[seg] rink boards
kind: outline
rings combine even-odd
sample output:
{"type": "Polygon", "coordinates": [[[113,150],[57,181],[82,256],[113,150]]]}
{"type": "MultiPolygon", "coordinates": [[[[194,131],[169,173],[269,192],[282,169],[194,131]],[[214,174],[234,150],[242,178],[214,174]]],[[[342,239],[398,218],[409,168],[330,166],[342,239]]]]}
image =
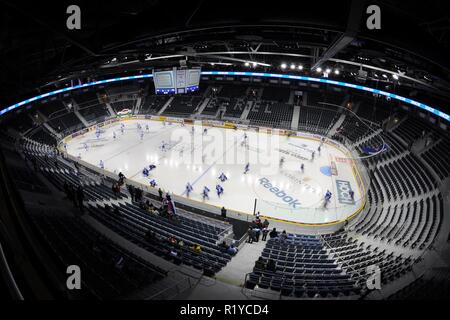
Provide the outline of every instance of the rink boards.
{"type": "MultiPolygon", "coordinates": [[[[234,214],[243,219],[250,220],[253,213],[253,198],[258,198],[257,209],[262,215],[271,219],[308,226],[325,226],[341,224],[356,217],[364,208],[366,201],[366,189],[360,171],[361,165],[355,161],[347,148],[335,141],[327,139],[325,143],[329,147],[338,150],[342,156],[335,156],[329,165],[332,173],[337,167],[341,168],[344,164],[350,168],[352,178],[348,178],[350,173],[346,173],[346,180],[351,180],[358,195],[357,200],[352,204],[345,205],[346,197],[348,201],[348,181],[335,181],[333,195],[343,203],[337,203],[325,210],[321,208],[293,208],[278,202],[266,199],[275,194],[276,186],[266,188],[268,193],[262,192],[263,188],[260,184],[257,192],[249,192],[248,197],[252,204],[245,207],[233,206],[233,200],[226,206],[230,215],[234,214]]],[[[170,117],[150,116],[131,116],[112,119],[98,125],[106,130],[121,121],[134,120],[150,120],[156,123],[164,121],[168,123],[176,123],[222,129],[232,129],[271,135],[285,136],[289,134],[292,138],[301,140],[320,141],[323,136],[287,130],[250,126],[223,121],[209,120],[195,120],[170,117]]],[[[181,190],[173,194],[177,201],[186,205],[219,213],[222,203],[204,201],[194,197],[189,199],[181,195],[181,190]]],[[[115,178],[117,173],[101,169],[91,161],[87,162],[79,159],[72,153],[71,158],[90,168],[115,178]]],[[[96,130],[96,125],[72,134],[62,140],[60,146],[64,143],[70,144],[72,140],[83,136],[96,130]]],[[[130,182],[152,193],[156,191],[144,182],[132,178],[130,182]]],[[[288,179],[295,181],[296,177],[285,174],[288,179]]],[[[225,190],[231,193],[230,188],[225,190]]]]}

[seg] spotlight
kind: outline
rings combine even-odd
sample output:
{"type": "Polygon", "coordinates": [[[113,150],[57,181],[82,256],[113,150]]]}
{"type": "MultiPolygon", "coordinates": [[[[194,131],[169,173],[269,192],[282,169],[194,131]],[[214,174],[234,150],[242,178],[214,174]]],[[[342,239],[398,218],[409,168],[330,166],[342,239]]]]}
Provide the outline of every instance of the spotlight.
{"type": "Polygon", "coordinates": [[[245,66],[248,67],[250,66],[250,63],[249,62],[245,62],[245,66]]]}
{"type": "Polygon", "coordinates": [[[395,80],[398,80],[399,78],[397,74],[394,74],[393,77],[395,80]]]}
{"type": "Polygon", "coordinates": [[[291,64],[290,69],[294,70],[296,66],[294,65],[296,64],[291,64]]]}
{"type": "Polygon", "coordinates": [[[327,68],[326,71],[326,73],[329,73],[327,74],[331,73],[331,69],[327,68]]]}
{"type": "Polygon", "coordinates": [[[303,66],[301,65],[299,65],[298,68],[299,70],[303,70],[303,66]]]}
{"type": "Polygon", "coordinates": [[[384,78],[388,78],[386,74],[382,74],[383,79],[384,78]]]}
{"type": "Polygon", "coordinates": [[[341,74],[340,73],[339,69],[335,69],[334,73],[337,75],[341,74]]]}
{"type": "Polygon", "coordinates": [[[319,67],[315,70],[319,73],[322,72],[322,68],[320,67],[319,67]]]}
{"type": "Polygon", "coordinates": [[[286,69],[287,67],[286,63],[282,63],[281,66],[282,69],[286,69]]]}

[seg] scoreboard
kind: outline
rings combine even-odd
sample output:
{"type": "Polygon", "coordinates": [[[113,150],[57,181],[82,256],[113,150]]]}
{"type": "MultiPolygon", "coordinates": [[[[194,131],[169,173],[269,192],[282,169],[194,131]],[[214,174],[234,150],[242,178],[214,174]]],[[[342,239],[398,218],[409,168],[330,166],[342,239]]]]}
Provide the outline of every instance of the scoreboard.
{"type": "Polygon", "coordinates": [[[156,94],[183,94],[199,90],[199,85],[201,72],[201,68],[174,68],[170,70],[153,71],[153,78],[155,86],[155,90],[156,94]]]}

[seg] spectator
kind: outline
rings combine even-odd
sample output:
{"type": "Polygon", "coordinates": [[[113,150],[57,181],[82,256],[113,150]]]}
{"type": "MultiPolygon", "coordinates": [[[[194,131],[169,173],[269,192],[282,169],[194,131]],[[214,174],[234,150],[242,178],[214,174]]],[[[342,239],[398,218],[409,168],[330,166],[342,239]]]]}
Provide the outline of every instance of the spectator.
{"type": "Polygon", "coordinates": [[[118,195],[120,192],[120,188],[118,184],[119,183],[114,183],[112,187],[112,190],[115,196],[119,196],[118,195]]]}
{"type": "Polygon", "coordinates": [[[253,243],[254,237],[254,231],[252,230],[255,230],[251,227],[250,226],[247,232],[248,236],[248,242],[249,244],[253,243]]]}
{"type": "Polygon", "coordinates": [[[278,237],[278,233],[276,229],[277,228],[273,228],[271,232],[269,234],[270,239],[276,238],[278,237]]]}
{"type": "Polygon", "coordinates": [[[222,251],[227,251],[229,247],[224,240],[220,245],[219,243],[219,247],[222,249],[224,250],[222,251]]]}
{"type": "Polygon", "coordinates": [[[269,233],[269,230],[266,226],[262,231],[262,241],[266,241],[268,233],[269,233]]]}
{"type": "Polygon", "coordinates": [[[158,187],[158,192],[160,201],[163,201],[163,192],[160,187],[159,189],[158,187]]]}
{"type": "Polygon", "coordinates": [[[168,242],[173,245],[177,245],[178,242],[176,238],[172,236],[171,235],[168,239],[168,242]]]}
{"type": "Polygon", "coordinates": [[[255,239],[254,237],[255,242],[259,242],[259,239],[261,234],[261,230],[257,225],[257,227],[253,229],[254,235],[255,239]]]}
{"type": "Polygon", "coordinates": [[[224,218],[226,218],[226,216],[227,210],[223,207],[222,206],[221,212],[221,216],[224,218]]]}
{"type": "Polygon", "coordinates": [[[231,255],[232,256],[236,255],[238,251],[238,249],[233,245],[235,244],[232,244],[228,247],[227,252],[227,253],[231,255]]]}
{"type": "Polygon", "coordinates": [[[286,230],[283,230],[283,231],[280,236],[280,240],[281,242],[285,242],[287,238],[287,235],[286,230]]]}
{"type": "Polygon", "coordinates": [[[199,244],[195,244],[191,247],[191,251],[192,250],[195,252],[199,254],[202,252],[202,249],[200,245],[199,244]]]}
{"type": "Polygon", "coordinates": [[[127,185],[129,193],[130,193],[131,197],[132,200],[135,201],[135,190],[133,185],[127,185]]]}

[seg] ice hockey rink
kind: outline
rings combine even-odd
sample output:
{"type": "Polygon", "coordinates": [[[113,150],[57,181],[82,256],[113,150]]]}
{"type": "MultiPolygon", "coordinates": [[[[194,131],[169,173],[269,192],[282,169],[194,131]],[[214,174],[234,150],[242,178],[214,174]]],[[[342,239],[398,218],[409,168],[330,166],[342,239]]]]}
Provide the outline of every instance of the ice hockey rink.
{"type": "Polygon", "coordinates": [[[70,155],[113,173],[122,172],[127,178],[148,186],[152,179],[157,183],[156,187],[175,195],[187,197],[186,188],[187,182],[193,186],[193,190],[189,195],[189,199],[247,214],[253,214],[256,201],[256,209],[262,216],[291,222],[307,224],[324,224],[343,220],[355,214],[362,206],[364,189],[357,181],[359,174],[353,165],[353,160],[345,151],[326,141],[322,145],[320,140],[300,136],[290,137],[247,130],[231,129],[174,123],[141,119],[143,120],[125,120],[108,125],[98,130],[94,129],[65,141],[62,148],[70,155]],[[143,169],[152,164],[156,166],[147,177],[143,175],[143,169]],[[324,196],[328,189],[332,194],[331,199],[325,207],[324,196]],[[225,192],[219,197],[216,192],[216,187],[219,183],[225,192]],[[202,196],[205,185],[210,190],[209,199],[202,196]],[[228,178],[224,183],[218,179],[222,172],[228,178]],[[249,162],[249,171],[244,173],[245,166],[249,162]],[[349,195],[349,189],[354,191],[353,199],[349,195]]]}

